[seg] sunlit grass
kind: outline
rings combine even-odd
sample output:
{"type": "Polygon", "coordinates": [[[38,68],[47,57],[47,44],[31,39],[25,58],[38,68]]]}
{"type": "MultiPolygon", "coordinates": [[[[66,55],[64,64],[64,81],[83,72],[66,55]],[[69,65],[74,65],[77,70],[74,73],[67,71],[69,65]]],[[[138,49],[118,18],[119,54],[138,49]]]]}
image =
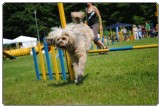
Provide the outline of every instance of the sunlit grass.
{"type": "MultiPolygon", "coordinates": [[[[156,105],[158,102],[158,48],[151,48],[149,49],[131,50],[125,51],[113,52],[109,52],[108,55],[90,54],[88,55],[88,59],[86,64],[85,73],[85,79],[82,85],[78,86],[71,82],[66,81],[62,81],[62,80],[58,82],[54,80],[49,80],[45,81],[41,80],[39,81],[36,79],[34,65],[32,56],[27,56],[19,57],[15,60],[8,60],[3,61],[3,104],[6,105],[156,105]]],[[[119,42],[109,46],[110,47],[130,46],[137,45],[143,45],[159,43],[157,38],[149,38],[147,39],[137,41],[119,42]]]]}

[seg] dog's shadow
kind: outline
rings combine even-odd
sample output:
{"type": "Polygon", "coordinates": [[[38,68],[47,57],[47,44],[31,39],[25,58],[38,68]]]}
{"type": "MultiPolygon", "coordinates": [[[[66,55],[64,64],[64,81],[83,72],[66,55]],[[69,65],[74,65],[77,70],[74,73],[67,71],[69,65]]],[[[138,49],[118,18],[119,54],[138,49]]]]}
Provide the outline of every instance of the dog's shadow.
{"type": "MultiPolygon", "coordinates": [[[[68,79],[69,80],[61,81],[56,81],[58,82],[48,84],[48,86],[53,87],[62,87],[68,85],[72,85],[72,84],[76,85],[75,82],[68,79]]],[[[87,77],[88,79],[88,74],[86,74],[82,79],[82,83],[80,85],[84,84],[83,83],[86,79],[87,77]]]]}

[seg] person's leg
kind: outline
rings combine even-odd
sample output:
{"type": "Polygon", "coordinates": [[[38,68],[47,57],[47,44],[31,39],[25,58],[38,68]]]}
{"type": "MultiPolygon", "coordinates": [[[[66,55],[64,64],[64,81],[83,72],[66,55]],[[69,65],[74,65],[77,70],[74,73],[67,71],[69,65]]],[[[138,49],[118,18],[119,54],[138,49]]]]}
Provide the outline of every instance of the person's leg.
{"type": "Polygon", "coordinates": [[[146,30],[146,38],[148,38],[149,37],[148,32],[148,30],[146,30]]]}
{"type": "Polygon", "coordinates": [[[144,32],[144,38],[146,38],[146,32],[144,32]]]}
{"type": "Polygon", "coordinates": [[[142,30],[142,38],[144,38],[144,32],[142,30]]]}
{"type": "Polygon", "coordinates": [[[137,31],[136,33],[136,37],[137,39],[135,40],[139,40],[139,36],[137,31]]]}
{"type": "Polygon", "coordinates": [[[98,22],[96,25],[95,23],[92,27],[92,29],[94,33],[94,43],[99,47],[97,48],[103,49],[101,48],[106,48],[106,47],[98,37],[98,29],[99,27],[98,22]]]}
{"type": "Polygon", "coordinates": [[[104,48],[104,49],[107,48],[102,42],[101,40],[98,40],[97,43],[98,46],[104,48]]]}
{"type": "Polygon", "coordinates": [[[141,39],[141,36],[139,31],[138,34],[138,38],[141,39]]]}
{"type": "Polygon", "coordinates": [[[94,42],[98,48],[98,49],[102,49],[101,45],[98,44],[98,39],[96,42],[94,39],[94,42]]]}
{"type": "Polygon", "coordinates": [[[134,31],[134,40],[136,40],[136,33],[134,31]]]}
{"type": "Polygon", "coordinates": [[[127,33],[125,33],[125,41],[127,41],[127,33]]]}
{"type": "Polygon", "coordinates": [[[142,32],[140,32],[141,40],[142,38],[142,32]]]}

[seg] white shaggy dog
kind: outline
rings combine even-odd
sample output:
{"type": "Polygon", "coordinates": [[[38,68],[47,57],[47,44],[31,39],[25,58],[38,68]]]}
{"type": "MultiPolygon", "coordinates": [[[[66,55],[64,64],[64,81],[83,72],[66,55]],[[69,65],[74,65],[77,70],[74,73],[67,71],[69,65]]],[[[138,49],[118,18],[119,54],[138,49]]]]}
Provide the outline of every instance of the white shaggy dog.
{"type": "Polygon", "coordinates": [[[75,77],[76,77],[75,81],[77,84],[80,83],[84,74],[84,70],[87,57],[87,50],[89,50],[91,45],[92,40],[94,35],[92,29],[87,25],[82,23],[81,20],[84,16],[84,13],[82,12],[72,12],[71,15],[74,23],[69,23],[71,24],[66,25],[65,29],[59,28],[53,28],[53,31],[49,33],[49,34],[46,38],[48,44],[54,45],[62,49],[67,51],[69,53],[73,66],[75,73],[75,77]]]}

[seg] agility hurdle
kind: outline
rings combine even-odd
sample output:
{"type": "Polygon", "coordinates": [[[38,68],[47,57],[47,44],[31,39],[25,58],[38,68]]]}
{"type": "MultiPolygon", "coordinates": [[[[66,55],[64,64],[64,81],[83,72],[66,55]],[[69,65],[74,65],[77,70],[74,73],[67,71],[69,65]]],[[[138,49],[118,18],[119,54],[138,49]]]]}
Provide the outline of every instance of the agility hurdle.
{"type": "Polygon", "coordinates": [[[116,48],[103,49],[95,50],[89,50],[88,53],[98,53],[103,52],[116,51],[130,50],[136,49],[140,49],[151,48],[157,48],[158,46],[158,44],[150,44],[152,45],[147,45],[133,46],[128,46],[116,48]]]}

